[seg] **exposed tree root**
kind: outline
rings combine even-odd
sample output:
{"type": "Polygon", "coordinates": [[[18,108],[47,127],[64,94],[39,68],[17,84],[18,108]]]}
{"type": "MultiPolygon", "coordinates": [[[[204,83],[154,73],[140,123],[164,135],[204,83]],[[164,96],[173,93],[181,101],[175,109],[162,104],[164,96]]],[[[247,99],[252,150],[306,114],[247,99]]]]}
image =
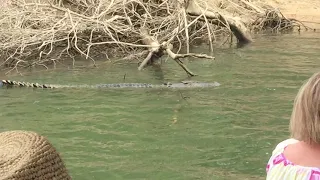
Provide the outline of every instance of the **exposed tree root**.
{"type": "Polygon", "coordinates": [[[307,30],[311,30],[313,29],[306,26],[301,22],[297,20],[293,19],[287,18],[280,12],[271,8],[269,8],[265,10],[261,16],[258,16],[256,20],[250,23],[250,26],[252,30],[257,32],[262,31],[267,31],[275,33],[286,32],[294,31],[293,30],[296,26],[299,32],[301,30],[301,26],[305,28],[306,32],[307,30]]]}
{"type": "Polygon", "coordinates": [[[185,70],[187,74],[191,76],[195,76],[196,75],[187,68],[180,59],[182,58],[189,57],[204,58],[211,59],[215,59],[214,57],[203,54],[196,54],[192,53],[182,54],[176,54],[172,52],[173,48],[173,45],[169,43],[165,42],[161,44],[155,39],[150,36],[148,32],[144,27],[141,31],[142,38],[143,43],[147,45],[150,45],[149,52],[147,56],[142,62],[138,68],[138,70],[142,70],[142,69],[148,62],[152,61],[157,60],[162,57],[165,53],[166,52],[173,60],[177,62],[179,66],[183,68],[183,70],[185,70]]]}
{"type": "MultiPolygon", "coordinates": [[[[287,19],[279,12],[258,0],[253,1],[245,0],[125,0],[10,0],[8,5],[0,11],[0,59],[4,60],[0,63],[0,67],[10,67],[12,71],[22,67],[42,66],[47,68],[48,63],[55,63],[67,57],[71,57],[73,64],[78,54],[90,60],[95,64],[96,57],[104,53],[106,58],[114,58],[133,57],[132,52],[138,52],[134,57],[141,59],[148,53],[137,69],[142,70],[147,64],[161,58],[165,53],[175,60],[189,75],[195,75],[185,67],[180,59],[188,56],[213,59],[212,57],[190,53],[189,46],[198,41],[207,42],[212,52],[214,43],[220,37],[233,36],[237,38],[237,43],[244,44],[252,42],[251,31],[260,31],[270,29],[275,32],[281,32],[302,24],[291,19],[287,19]],[[186,49],[186,54],[179,54],[182,48],[186,49]],[[177,54],[173,53],[171,45],[175,47],[177,54]]],[[[232,42],[232,37],[228,41],[232,42]]]]}
{"type": "Polygon", "coordinates": [[[154,38],[150,36],[148,30],[144,28],[141,28],[141,32],[142,42],[147,45],[149,46],[149,51],[148,55],[142,62],[138,68],[138,70],[140,70],[149,62],[159,58],[163,55],[163,50],[161,47],[161,46],[157,40],[157,39],[154,38]]]}
{"type": "Polygon", "coordinates": [[[184,69],[188,75],[192,76],[196,76],[196,74],[195,74],[188,69],[183,63],[180,59],[182,58],[189,57],[204,58],[211,59],[215,59],[214,57],[206,55],[190,53],[186,54],[176,54],[172,52],[173,47],[172,44],[168,44],[166,50],[167,54],[174,60],[178,63],[178,65],[184,69]]]}
{"type": "Polygon", "coordinates": [[[189,15],[198,17],[202,15],[207,19],[211,20],[211,24],[212,23],[216,25],[221,26],[228,28],[230,28],[231,31],[237,39],[239,43],[244,44],[246,44],[252,42],[252,38],[250,32],[241,20],[242,19],[226,15],[223,15],[217,12],[208,11],[204,12],[202,8],[194,1],[190,0],[189,5],[187,11],[189,15]]]}

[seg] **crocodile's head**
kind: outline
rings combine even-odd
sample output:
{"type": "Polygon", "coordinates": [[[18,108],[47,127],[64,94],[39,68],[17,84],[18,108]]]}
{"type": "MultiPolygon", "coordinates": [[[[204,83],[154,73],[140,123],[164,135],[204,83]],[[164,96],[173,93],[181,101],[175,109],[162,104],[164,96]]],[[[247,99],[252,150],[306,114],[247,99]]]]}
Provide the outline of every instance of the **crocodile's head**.
{"type": "Polygon", "coordinates": [[[195,81],[181,81],[181,83],[164,83],[165,86],[175,88],[193,87],[216,87],[220,86],[220,83],[216,82],[212,83],[199,82],[195,81]]]}

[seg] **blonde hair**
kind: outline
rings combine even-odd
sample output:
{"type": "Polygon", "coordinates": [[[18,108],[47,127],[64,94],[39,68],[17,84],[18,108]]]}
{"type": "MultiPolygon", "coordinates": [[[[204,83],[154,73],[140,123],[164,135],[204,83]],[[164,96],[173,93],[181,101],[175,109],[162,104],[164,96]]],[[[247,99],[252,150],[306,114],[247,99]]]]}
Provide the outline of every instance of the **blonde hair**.
{"type": "Polygon", "coordinates": [[[319,72],[312,75],[304,84],[300,89],[295,99],[292,113],[290,121],[290,127],[291,137],[300,141],[303,141],[311,144],[313,143],[320,144],[320,72],[319,72]]]}

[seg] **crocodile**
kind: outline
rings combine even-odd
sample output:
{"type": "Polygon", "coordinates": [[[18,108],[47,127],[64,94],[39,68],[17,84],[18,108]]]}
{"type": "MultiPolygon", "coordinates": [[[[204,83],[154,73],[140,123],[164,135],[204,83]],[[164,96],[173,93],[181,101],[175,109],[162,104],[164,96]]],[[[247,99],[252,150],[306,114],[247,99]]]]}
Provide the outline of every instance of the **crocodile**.
{"type": "Polygon", "coordinates": [[[45,89],[66,88],[199,88],[212,87],[216,87],[220,86],[220,83],[216,82],[210,83],[203,82],[189,81],[182,81],[178,83],[167,83],[159,84],[137,83],[117,83],[107,84],[85,85],[62,85],[46,84],[32,83],[7,80],[4,80],[0,81],[0,87],[25,87],[40,88],[45,89]]]}

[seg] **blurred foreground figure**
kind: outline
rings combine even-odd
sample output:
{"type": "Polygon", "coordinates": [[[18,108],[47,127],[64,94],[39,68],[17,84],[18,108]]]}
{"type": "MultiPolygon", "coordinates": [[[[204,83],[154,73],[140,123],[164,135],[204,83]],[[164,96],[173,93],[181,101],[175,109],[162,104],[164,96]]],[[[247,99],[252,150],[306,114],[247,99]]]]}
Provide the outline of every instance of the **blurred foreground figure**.
{"type": "Polygon", "coordinates": [[[320,180],[320,72],[310,77],[306,83],[301,87],[295,99],[292,113],[290,121],[290,127],[291,137],[279,143],[273,151],[266,168],[267,174],[267,180],[320,180]]]}
{"type": "Polygon", "coordinates": [[[71,178],[68,174],[67,170],[59,154],[56,150],[46,138],[37,134],[38,133],[27,131],[9,131],[0,133],[0,180],[71,180],[71,178]]]}

